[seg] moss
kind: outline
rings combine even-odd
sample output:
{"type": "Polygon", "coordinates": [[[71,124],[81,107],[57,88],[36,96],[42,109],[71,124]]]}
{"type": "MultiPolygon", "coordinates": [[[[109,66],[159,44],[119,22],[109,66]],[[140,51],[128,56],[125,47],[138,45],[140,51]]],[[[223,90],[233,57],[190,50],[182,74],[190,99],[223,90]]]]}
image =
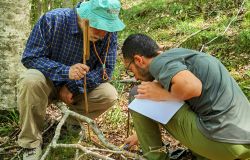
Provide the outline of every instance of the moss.
{"type": "Polygon", "coordinates": [[[234,42],[235,42],[236,51],[239,53],[246,52],[246,53],[250,53],[250,29],[248,29],[244,30],[240,31],[240,32],[236,37],[234,42]]]}

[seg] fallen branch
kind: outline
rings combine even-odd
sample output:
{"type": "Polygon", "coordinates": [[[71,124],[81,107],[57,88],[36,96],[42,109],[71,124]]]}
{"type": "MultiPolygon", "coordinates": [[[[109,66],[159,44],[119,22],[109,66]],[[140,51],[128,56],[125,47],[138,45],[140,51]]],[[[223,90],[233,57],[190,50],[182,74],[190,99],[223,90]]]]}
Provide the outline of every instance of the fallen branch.
{"type": "MultiPolygon", "coordinates": [[[[5,138],[1,138],[2,145],[1,143],[0,146],[0,147],[3,146],[9,142],[10,138],[8,137],[3,137],[5,138]]],[[[1,149],[0,148],[0,150],[1,150],[1,149]]]]}
{"type": "MultiPolygon", "coordinates": [[[[104,149],[96,148],[91,148],[90,146],[89,150],[94,151],[109,152],[110,153],[117,154],[126,155],[128,157],[135,157],[135,153],[129,152],[125,150],[119,150],[115,151],[115,150],[104,149]]],[[[139,157],[138,157],[139,159],[141,158],[139,157]]]]}
{"type": "Polygon", "coordinates": [[[50,129],[54,126],[54,123],[55,125],[57,121],[55,120],[53,120],[51,124],[42,132],[42,136],[43,135],[50,129]]]}
{"type": "MultiPolygon", "coordinates": [[[[81,124],[81,128],[82,130],[80,134],[80,138],[78,142],[79,145],[83,140],[85,138],[85,134],[84,130],[85,132],[84,126],[80,123],[81,124]]],[[[80,155],[79,157],[79,149],[77,149],[75,155],[75,160],[79,159],[80,155]]]]}
{"type": "Polygon", "coordinates": [[[1,149],[0,147],[1,151],[5,151],[10,150],[16,148],[20,148],[20,146],[18,145],[12,145],[14,146],[9,146],[2,148],[1,149]]]}
{"type": "MultiPolygon", "coordinates": [[[[23,149],[22,147],[18,152],[17,150],[17,153],[10,159],[13,160],[17,157],[19,157],[20,153],[24,150],[23,149]]],[[[21,159],[20,157],[19,159],[21,159]]]]}
{"type": "Polygon", "coordinates": [[[61,128],[65,122],[69,115],[69,114],[70,113],[66,112],[58,124],[56,128],[55,134],[52,140],[52,141],[47,148],[45,152],[41,158],[41,160],[45,160],[46,156],[47,157],[51,150],[51,148],[55,148],[54,146],[56,145],[58,138],[59,140],[61,128]]]}
{"type": "Polygon", "coordinates": [[[209,28],[210,27],[206,27],[202,29],[197,31],[198,32],[195,32],[190,35],[183,40],[182,39],[182,43],[181,41],[178,45],[174,46],[177,48],[181,46],[180,45],[187,41],[189,39],[201,32],[209,28]]]}
{"type": "Polygon", "coordinates": [[[109,81],[110,83],[114,82],[115,83],[129,83],[140,84],[140,81],[138,81],[134,78],[136,77],[133,77],[131,78],[119,80],[113,80],[109,81]]]}
{"type": "Polygon", "coordinates": [[[73,148],[82,150],[83,152],[87,154],[95,157],[98,158],[105,160],[115,160],[113,159],[108,157],[95,152],[93,152],[86,147],[81,146],[83,145],[77,144],[55,144],[54,147],[57,148],[73,148]]]}
{"type": "MultiPolygon", "coordinates": [[[[92,129],[104,146],[108,148],[108,149],[104,151],[108,152],[109,152],[123,155],[127,157],[130,157],[135,159],[144,160],[144,158],[143,157],[131,152],[125,151],[107,141],[102,133],[98,128],[97,124],[91,119],[85,116],[79,114],[68,109],[65,104],[61,103],[56,104],[61,110],[63,114],[63,116],[56,128],[55,134],[51,142],[48,146],[44,154],[42,155],[41,160],[45,160],[46,158],[49,154],[52,148],[74,148],[82,151],[86,154],[93,156],[100,159],[109,160],[113,160],[113,159],[107,156],[102,155],[94,151],[103,151],[105,150],[103,149],[96,149],[93,151],[93,148],[87,147],[85,147],[78,143],[79,144],[58,144],[57,142],[60,136],[61,129],[66,120],[69,116],[76,118],[79,122],[86,122],[92,129]]],[[[76,153],[77,157],[79,153],[76,153]]]]}

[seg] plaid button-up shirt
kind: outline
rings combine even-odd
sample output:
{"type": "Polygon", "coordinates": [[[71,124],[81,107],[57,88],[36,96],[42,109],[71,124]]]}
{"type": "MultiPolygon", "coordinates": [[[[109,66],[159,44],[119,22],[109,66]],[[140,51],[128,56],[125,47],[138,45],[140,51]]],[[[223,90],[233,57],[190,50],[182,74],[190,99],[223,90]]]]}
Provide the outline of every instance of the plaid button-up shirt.
{"type": "MultiPolygon", "coordinates": [[[[48,78],[53,81],[53,82],[56,87],[66,85],[71,92],[75,94],[83,93],[83,80],[70,80],[68,76],[70,66],[74,65],[74,64],[83,62],[83,34],[77,23],[77,14],[75,9],[63,8],[65,9],[56,9],[49,12],[42,16],[36,24],[33,29],[28,40],[21,60],[25,67],[39,70],[48,78]]],[[[95,54],[92,42],[90,42],[90,59],[86,62],[90,69],[86,76],[87,78],[87,88],[89,92],[100,84],[104,82],[102,78],[103,72],[102,66],[95,54]]],[[[108,75],[110,79],[116,63],[117,41],[117,33],[111,33],[110,45],[105,66],[108,75]]],[[[108,33],[103,40],[96,41],[96,48],[102,61],[103,61],[105,54],[108,41],[108,33]]]]}

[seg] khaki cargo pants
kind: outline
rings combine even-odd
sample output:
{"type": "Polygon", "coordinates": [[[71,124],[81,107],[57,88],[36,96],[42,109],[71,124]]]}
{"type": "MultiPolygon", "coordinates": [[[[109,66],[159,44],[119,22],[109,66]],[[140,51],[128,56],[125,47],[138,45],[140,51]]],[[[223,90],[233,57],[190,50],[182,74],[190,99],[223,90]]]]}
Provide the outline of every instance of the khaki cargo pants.
{"type": "MultiPolygon", "coordinates": [[[[53,84],[50,80],[46,79],[44,75],[40,71],[33,69],[29,69],[24,73],[22,74],[18,80],[18,96],[17,98],[18,108],[20,115],[20,123],[21,131],[18,137],[18,143],[21,147],[26,148],[34,148],[42,144],[42,132],[44,128],[46,109],[48,105],[52,100],[57,99],[57,91],[53,84]]],[[[81,114],[85,115],[91,118],[96,118],[114,104],[117,99],[117,92],[115,88],[111,84],[107,83],[103,83],[100,85],[89,93],[88,92],[89,114],[84,114],[84,104],[83,95],[79,95],[74,98],[74,105],[70,105],[69,108],[74,111],[81,114]]]]}

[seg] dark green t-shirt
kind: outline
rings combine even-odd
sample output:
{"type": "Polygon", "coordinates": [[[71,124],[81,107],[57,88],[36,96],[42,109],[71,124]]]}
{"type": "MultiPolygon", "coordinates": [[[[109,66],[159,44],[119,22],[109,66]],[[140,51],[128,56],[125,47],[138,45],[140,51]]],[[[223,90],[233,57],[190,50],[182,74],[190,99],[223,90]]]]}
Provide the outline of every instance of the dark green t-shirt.
{"type": "Polygon", "coordinates": [[[149,69],[150,73],[163,85],[166,90],[170,91],[171,87],[171,79],[179,72],[183,70],[190,70],[202,83],[202,92],[201,96],[187,100],[185,101],[197,115],[197,125],[198,127],[204,135],[211,139],[226,142],[240,144],[250,144],[250,104],[246,97],[234,79],[230,75],[226,68],[222,65],[220,61],[213,57],[207,54],[191,50],[180,48],[176,48],[167,51],[154,58],[149,69]]]}

